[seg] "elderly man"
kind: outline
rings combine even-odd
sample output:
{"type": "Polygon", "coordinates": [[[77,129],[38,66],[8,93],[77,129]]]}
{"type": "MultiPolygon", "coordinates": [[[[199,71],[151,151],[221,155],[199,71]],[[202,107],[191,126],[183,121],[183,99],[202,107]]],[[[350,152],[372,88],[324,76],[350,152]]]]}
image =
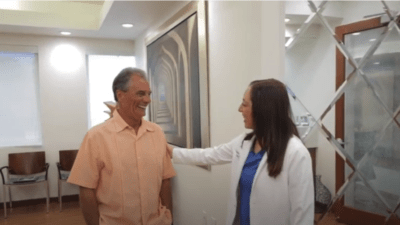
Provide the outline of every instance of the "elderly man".
{"type": "Polygon", "coordinates": [[[88,131],[84,139],[71,172],[68,182],[80,186],[80,198],[82,210],[87,224],[117,225],[170,225],[172,221],[171,208],[172,208],[170,178],[176,175],[167,151],[167,144],[164,134],[159,126],[143,119],[147,105],[150,103],[150,88],[145,76],[145,72],[139,69],[127,68],[119,73],[113,83],[114,97],[118,104],[112,118],[88,131]]]}

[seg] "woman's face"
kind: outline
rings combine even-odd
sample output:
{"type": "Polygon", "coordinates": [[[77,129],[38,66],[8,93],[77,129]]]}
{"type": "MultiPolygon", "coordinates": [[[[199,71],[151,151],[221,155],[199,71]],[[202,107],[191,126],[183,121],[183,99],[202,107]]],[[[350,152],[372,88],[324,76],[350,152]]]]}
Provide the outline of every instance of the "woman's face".
{"type": "Polygon", "coordinates": [[[241,112],[244,119],[244,122],[245,128],[249,129],[253,129],[253,124],[252,109],[251,92],[251,88],[249,87],[246,91],[244,95],[243,100],[239,108],[239,112],[241,112]]]}

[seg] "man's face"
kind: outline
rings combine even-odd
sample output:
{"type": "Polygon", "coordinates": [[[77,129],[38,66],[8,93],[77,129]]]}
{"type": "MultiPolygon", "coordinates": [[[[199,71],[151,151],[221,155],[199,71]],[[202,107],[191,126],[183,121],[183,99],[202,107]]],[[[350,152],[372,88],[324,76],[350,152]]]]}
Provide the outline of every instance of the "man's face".
{"type": "Polygon", "coordinates": [[[141,120],[143,116],[145,116],[146,112],[146,108],[151,101],[150,97],[151,91],[148,82],[144,79],[136,75],[132,75],[129,84],[129,88],[127,92],[125,92],[118,90],[117,96],[118,96],[119,107],[119,111],[123,114],[127,116],[131,119],[137,121],[141,120]]]}

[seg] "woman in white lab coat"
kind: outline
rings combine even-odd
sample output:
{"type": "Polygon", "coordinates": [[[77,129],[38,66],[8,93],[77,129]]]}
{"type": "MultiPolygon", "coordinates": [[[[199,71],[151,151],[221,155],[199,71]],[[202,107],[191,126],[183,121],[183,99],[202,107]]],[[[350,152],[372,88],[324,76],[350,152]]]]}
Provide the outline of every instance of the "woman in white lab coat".
{"type": "Polygon", "coordinates": [[[230,195],[226,225],[312,225],[314,218],[314,193],[311,156],[299,138],[296,127],[291,119],[290,103],[284,84],[274,79],[269,79],[252,82],[244,95],[243,101],[239,108],[239,112],[243,114],[245,128],[252,129],[252,133],[239,135],[230,142],[215,147],[203,149],[192,149],[174,148],[172,154],[174,163],[199,165],[232,163],[230,195]]]}

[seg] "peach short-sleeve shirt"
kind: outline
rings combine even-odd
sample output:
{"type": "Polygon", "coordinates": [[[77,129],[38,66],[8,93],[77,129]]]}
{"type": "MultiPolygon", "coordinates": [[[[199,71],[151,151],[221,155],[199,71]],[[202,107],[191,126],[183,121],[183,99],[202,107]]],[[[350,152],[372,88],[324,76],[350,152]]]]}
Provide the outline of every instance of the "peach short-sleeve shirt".
{"type": "Polygon", "coordinates": [[[80,148],[69,178],[67,182],[88,188],[95,189],[99,208],[101,225],[127,224],[134,225],[170,225],[172,221],[170,211],[161,204],[160,193],[162,181],[175,176],[175,172],[168,154],[165,136],[159,126],[143,119],[137,134],[121,117],[115,109],[112,118],[88,131],[80,148]]]}

